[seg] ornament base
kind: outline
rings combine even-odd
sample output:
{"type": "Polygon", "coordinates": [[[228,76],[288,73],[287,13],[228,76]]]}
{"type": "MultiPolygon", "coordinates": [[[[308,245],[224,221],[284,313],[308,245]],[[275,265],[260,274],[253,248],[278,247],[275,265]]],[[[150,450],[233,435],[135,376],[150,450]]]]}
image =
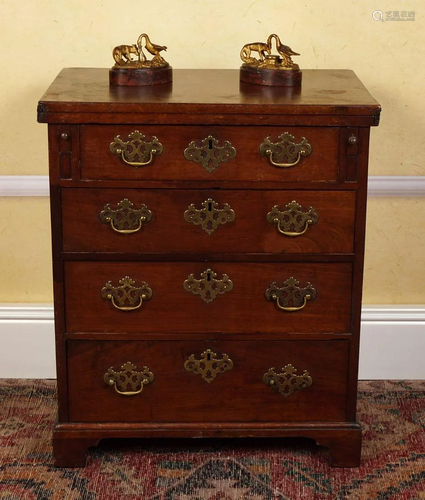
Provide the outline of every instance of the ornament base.
{"type": "Polygon", "coordinates": [[[163,68],[124,68],[114,67],[110,69],[109,76],[110,86],[149,86],[168,83],[172,82],[172,70],[171,65],[163,68]]]}
{"type": "Polygon", "coordinates": [[[278,70],[263,68],[258,68],[243,64],[240,68],[240,81],[245,83],[268,86],[291,87],[301,86],[302,78],[302,71],[298,69],[278,70]]]}

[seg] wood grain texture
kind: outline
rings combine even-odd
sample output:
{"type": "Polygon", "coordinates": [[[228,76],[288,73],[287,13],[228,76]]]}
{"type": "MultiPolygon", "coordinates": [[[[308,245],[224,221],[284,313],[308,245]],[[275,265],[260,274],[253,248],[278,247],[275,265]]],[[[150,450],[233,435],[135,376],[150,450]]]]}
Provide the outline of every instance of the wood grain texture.
{"type": "Polygon", "coordinates": [[[236,438],[240,437],[259,438],[305,437],[315,440],[317,443],[328,447],[330,452],[330,462],[333,467],[358,467],[360,458],[361,432],[360,425],[355,422],[279,422],[241,423],[237,422],[225,423],[217,422],[212,425],[208,423],[130,423],[125,422],[113,423],[60,423],[55,426],[54,439],[55,465],[62,467],[85,467],[85,453],[89,447],[94,446],[102,439],[121,438],[127,439],[156,438],[236,438]]]}
{"type": "Polygon", "coordinates": [[[203,422],[215,422],[336,421],[344,419],[348,341],[251,342],[213,341],[127,342],[93,341],[68,341],[68,358],[71,410],[70,419],[77,422],[203,422]],[[125,361],[130,361],[139,368],[147,366],[154,375],[154,381],[144,387],[143,392],[135,396],[122,396],[104,382],[103,376],[112,365],[117,372],[125,361]],[[278,372],[289,363],[296,367],[300,376],[307,369],[314,384],[285,398],[262,381],[263,375],[274,366],[278,372]],[[233,362],[233,369],[220,374],[208,384],[199,374],[189,373],[184,368],[184,363],[192,353],[197,360],[206,349],[212,349],[220,359],[223,353],[227,354],[233,362]],[[179,404],[170,404],[170,396],[173,400],[179,404]],[[326,399],[326,405],[321,404],[326,399]]]}
{"type": "Polygon", "coordinates": [[[363,289],[364,256],[366,228],[367,190],[368,168],[370,129],[364,128],[360,130],[358,147],[359,149],[359,172],[358,172],[360,188],[357,197],[356,204],[355,251],[356,258],[354,265],[352,306],[353,310],[352,325],[353,337],[350,350],[349,373],[349,390],[347,394],[347,416],[354,419],[356,414],[357,398],[358,371],[360,340],[362,295],[363,289]]]}
{"type": "Polygon", "coordinates": [[[355,201],[356,191],[343,192],[291,191],[210,190],[188,190],[80,189],[62,189],[62,200],[64,235],[63,250],[69,252],[102,252],[174,254],[213,253],[349,253],[353,251],[355,201]],[[125,235],[115,232],[110,225],[101,222],[99,215],[108,202],[114,209],[125,198],[129,199],[136,209],[145,204],[152,213],[152,219],[136,233],[125,235]],[[296,200],[306,212],[311,205],[319,216],[317,224],[310,226],[303,236],[291,237],[279,234],[276,226],[267,222],[267,215],[276,204],[282,212],[291,200],[296,200]],[[184,220],[184,213],[192,203],[200,210],[202,202],[210,198],[217,202],[221,210],[226,202],[235,211],[235,220],[218,226],[210,236],[200,227],[184,220]]]}
{"type": "Polygon", "coordinates": [[[56,365],[56,373],[58,389],[58,419],[64,421],[68,420],[67,370],[66,365],[66,342],[64,334],[65,330],[64,292],[63,281],[63,263],[61,258],[62,242],[61,192],[59,185],[60,173],[60,139],[61,131],[59,126],[53,125],[48,125],[49,154],[49,180],[52,244],[54,305],[55,313],[54,317],[55,331],[56,365]]]}
{"type": "Polygon", "coordinates": [[[345,182],[344,178],[345,174],[344,169],[337,174],[341,176],[341,180],[337,182],[331,181],[318,182],[304,181],[286,181],[283,179],[272,181],[261,181],[261,182],[249,180],[243,181],[205,179],[196,181],[164,180],[145,180],[141,179],[125,180],[119,180],[85,179],[77,181],[65,179],[60,180],[60,186],[66,188],[74,187],[79,188],[113,188],[146,189],[212,189],[217,190],[221,189],[258,190],[300,190],[331,191],[335,190],[342,191],[350,191],[359,189],[359,182],[345,182]]]}
{"type": "Polygon", "coordinates": [[[265,264],[249,263],[217,262],[212,265],[198,262],[178,262],[174,263],[160,262],[65,262],[66,328],[67,332],[119,332],[126,333],[159,332],[174,332],[178,339],[178,333],[217,332],[227,333],[238,332],[257,332],[261,339],[261,332],[335,332],[350,332],[351,320],[351,264],[269,263],[265,264]],[[124,312],[114,308],[111,301],[101,297],[101,290],[109,280],[115,285],[125,276],[129,276],[138,283],[146,281],[153,291],[153,297],[136,311],[124,312]],[[316,299],[308,302],[304,309],[294,312],[279,311],[275,303],[266,299],[265,291],[274,280],[281,286],[283,281],[293,276],[300,281],[300,286],[305,286],[309,281],[317,291],[316,299]],[[200,296],[187,291],[183,287],[184,282],[192,272],[197,279],[209,267],[218,274],[218,280],[226,273],[233,282],[233,289],[229,292],[219,296],[211,303],[205,303],[200,296]]]}
{"type": "Polygon", "coordinates": [[[254,68],[244,63],[240,68],[240,81],[249,84],[264,85],[274,87],[289,87],[292,95],[295,96],[298,92],[294,87],[300,87],[302,82],[302,71],[295,69],[288,71],[275,71],[274,69],[262,68],[254,68]]]}
{"type": "Polygon", "coordinates": [[[168,84],[172,82],[172,67],[160,68],[132,68],[134,69],[115,67],[115,66],[109,70],[109,77],[110,85],[119,86],[146,86],[168,84]]]}
{"type": "Polygon", "coordinates": [[[303,70],[303,81],[300,95],[289,95],[280,89],[240,83],[239,78],[239,70],[173,70],[173,84],[138,88],[109,87],[109,69],[84,68],[67,68],[62,70],[51,86],[41,99],[38,118],[41,123],[65,119],[69,122],[84,123],[78,113],[83,113],[92,122],[100,117],[95,115],[109,114],[108,121],[115,119],[126,120],[131,115],[152,114],[152,123],[162,123],[164,115],[179,114],[180,124],[185,122],[185,115],[197,114],[201,124],[203,119],[202,114],[225,115],[221,117],[221,123],[232,123],[235,115],[255,114],[260,115],[299,115],[306,120],[310,115],[322,117],[322,123],[326,123],[326,117],[336,116],[361,117],[364,125],[378,124],[375,117],[379,117],[380,107],[351,70],[303,70]]]}
{"type": "Polygon", "coordinates": [[[82,161],[81,172],[83,179],[183,180],[188,181],[216,180],[251,181],[308,181],[312,182],[336,181],[338,168],[337,154],[338,150],[338,128],[334,127],[325,128],[315,127],[236,127],[214,126],[197,127],[191,126],[166,126],[142,124],[136,126],[130,125],[106,126],[86,125],[81,127],[81,157],[82,161]],[[155,135],[164,148],[162,154],[155,156],[153,162],[148,166],[137,168],[128,165],[118,156],[112,154],[109,148],[115,137],[119,135],[123,141],[127,141],[129,134],[137,129],[146,136],[146,141],[151,141],[155,135]],[[312,153],[292,168],[279,168],[270,164],[268,159],[260,154],[260,146],[265,139],[270,136],[272,142],[279,142],[278,136],[287,131],[295,137],[294,143],[299,143],[304,136],[312,147],[312,153]],[[236,150],[236,156],[227,162],[220,164],[211,174],[198,163],[188,160],[184,156],[184,151],[192,141],[199,142],[210,135],[218,140],[221,147],[227,140],[236,150]]]}
{"type": "Polygon", "coordinates": [[[59,400],[59,420],[53,433],[57,466],[83,466],[87,448],[108,437],[170,437],[305,436],[329,447],[333,466],[357,466],[360,458],[361,429],[355,421],[366,206],[369,127],[379,123],[380,108],[351,70],[303,70],[303,85],[298,89],[266,87],[239,82],[239,70],[174,70],[174,83],[142,88],[110,87],[107,69],[63,69],[39,103],[38,121],[49,123],[49,134],[55,313],[59,400]],[[151,165],[139,169],[127,165],[108,150],[116,135],[124,137],[134,130],[159,138],[165,149],[151,165]],[[107,203],[115,205],[125,198],[147,205],[154,217],[139,233],[125,236],[114,233],[108,225],[100,224],[99,213],[107,203]],[[282,208],[293,199],[302,205],[316,208],[320,221],[299,238],[284,238],[264,218],[275,204],[282,208]],[[274,168],[259,152],[260,145],[268,135],[274,143],[283,131],[310,141],[313,153],[291,168],[274,168]],[[110,365],[118,369],[126,361],[149,366],[156,378],[136,399],[119,396],[102,379],[110,365]],[[100,292],[109,280],[116,284],[125,276],[149,283],[154,296],[135,312],[118,311],[100,292]],[[221,143],[229,140],[236,149],[236,157],[210,173],[184,157],[183,152],[191,141],[199,141],[211,134],[221,143]],[[264,295],[272,280],[281,285],[290,276],[315,287],[318,296],[298,312],[283,312],[264,295]],[[183,213],[192,202],[198,208],[208,197],[236,211],[236,220],[219,227],[211,236],[183,219],[183,213]],[[312,386],[285,399],[260,380],[271,366],[279,370],[290,362],[301,372],[307,368],[314,381],[312,386]],[[198,357],[207,348],[230,355],[235,367],[208,384],[200,377],[181,368],[190,353],[198,357]],[[196,278],[208,268],[230,277],[234,288],[208,304],[182,286],[192,272],[196,278]]]}

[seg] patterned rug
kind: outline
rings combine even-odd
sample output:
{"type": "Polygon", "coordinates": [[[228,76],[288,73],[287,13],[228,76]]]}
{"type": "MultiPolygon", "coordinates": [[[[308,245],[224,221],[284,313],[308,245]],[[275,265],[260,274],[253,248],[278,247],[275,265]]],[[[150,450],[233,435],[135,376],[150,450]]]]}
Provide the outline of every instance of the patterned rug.
{"type": "Polygon", "coordinates": [[[377,381],[360,383],[358,410],[364,436],[361,467],[357,469],[333,469],[328,466],[326,449],[313,444],[308,440],[154,440],[119,440],[103,441],[101,445],[88,453],[87,466],[83,469],[57,469],[52,464],[51,432],[56,412],[56,386],[54,381],[28,380],[1,380],[0,385],[0,499],[41,500],[117,499],[122,500],[248,500],[409,499],[425,499],[425,381],[377,381]]]}

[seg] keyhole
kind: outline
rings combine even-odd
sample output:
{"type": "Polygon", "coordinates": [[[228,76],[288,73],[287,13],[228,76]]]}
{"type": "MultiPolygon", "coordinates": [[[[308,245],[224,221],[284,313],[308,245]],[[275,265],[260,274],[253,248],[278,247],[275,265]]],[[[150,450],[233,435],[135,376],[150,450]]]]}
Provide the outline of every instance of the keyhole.
{"type": "Polygon", "coordinates": [[[211,274],[209,271],[207,274],[207,281],[210,282],[211,280],[211,274]]]}
{"type": "Polygon", "coordinates": [[[208,147],[211,151],[213,148],[213,141],[214,140],[210,139],[208,141],[208,147]]]}
{"type": "Polygon", "coordinates": [[[211,212],[212,210],[212,202],[208,202],[208,211],[211,212]]]}
{"type": "Polygon", "coordinates": [[[207,353],[207,361],[211,361],[211,353],[207,353]]]}

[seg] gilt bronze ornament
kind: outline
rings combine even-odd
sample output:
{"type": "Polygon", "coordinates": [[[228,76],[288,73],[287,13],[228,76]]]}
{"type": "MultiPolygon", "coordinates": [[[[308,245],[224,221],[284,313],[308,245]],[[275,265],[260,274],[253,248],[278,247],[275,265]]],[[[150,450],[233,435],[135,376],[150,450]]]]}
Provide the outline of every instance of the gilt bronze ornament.
{"type": "Polygon", "coordinates": [[[298,65],[292,61],[292,56],[301,55],[293,50],[288,46],[281,43],[280,37],[276,34],[272,34],[268,37],[267,42],[259,42],[249,43],[243,46],[240,53],[243,64],[240,69],[240,79],[242,82],[270,86],[300,86],[302,75],[298,65]],[[271,52],[274,46],[277,53],[271,52]]]}
{"type": "Polygon", "coordinates": [[[117,86],[142,86],[168,83],[172,81],[172,69],[167,61],[162,57],[161,52],[166,51],[167,47],[163,45],[159,45],[151,42],[150,38],[146,33],[142,33],[138,38],[136,44],[116,46],[113,50],[112,54],[115,64],[110,71],[110,84],[117,86]],[[154,56],[149,60],[147,54],[154,56]]]}

